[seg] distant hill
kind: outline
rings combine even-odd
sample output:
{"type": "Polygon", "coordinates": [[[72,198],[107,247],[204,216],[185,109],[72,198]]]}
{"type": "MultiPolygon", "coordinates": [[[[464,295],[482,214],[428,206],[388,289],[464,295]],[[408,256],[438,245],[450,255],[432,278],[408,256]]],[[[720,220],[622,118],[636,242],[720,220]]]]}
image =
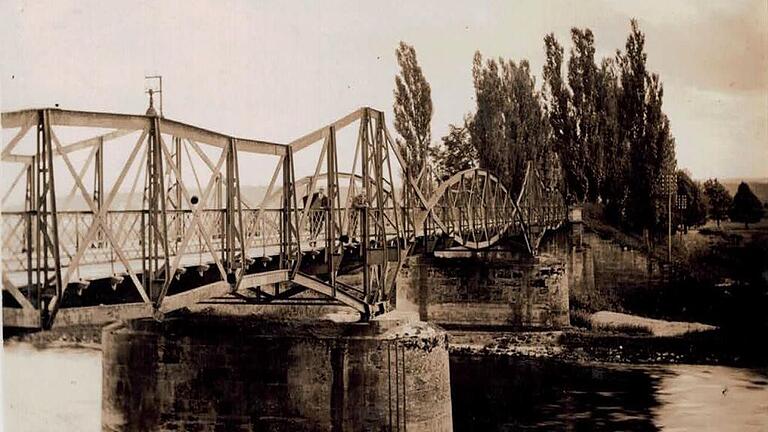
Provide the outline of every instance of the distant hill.
{"type": "Polygon", "coordinates": [[[747,183],[754,194],[759,198],[761,202],[768,202],[768,179],[765,178],[761,179],[718,179],[730,193],[733,196],[736,192],[739,184],[743,181],[747,183]]]}

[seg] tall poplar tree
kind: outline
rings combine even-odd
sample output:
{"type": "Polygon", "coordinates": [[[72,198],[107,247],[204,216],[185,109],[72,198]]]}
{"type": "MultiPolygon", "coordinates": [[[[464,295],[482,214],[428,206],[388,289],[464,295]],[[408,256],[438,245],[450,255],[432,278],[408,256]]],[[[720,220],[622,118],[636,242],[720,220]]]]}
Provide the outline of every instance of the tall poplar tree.
{"type": "Polygon", "coordinates": [[[498,175],[503,184],[512,190],[518,190],[523,181],[527,160],[538,162],[547,151],[549,139],[549,124],[528,63],[525,59],[518,63],[505,59],[483,61],[481,54],[476,52],[473,63],[473,75],[476,94],[477,109],[471,127],[471,140],[477,151],[480,166],[498,175]]]}
{"type": "Polygon", "coordinates": [[[578,161],[577,173],[580,180],[575,184],[577,197],[582,200],[596,200],[603,177],[603,154],[599,133],[598,69],[594,57],[595,52],[594,43],[594,37],[591,30],[572,28],[571,33],[573,45],[568,63],[568,83],[570,88],[572,110],[570,110],[572,130],[572,157],[576,157],[578,161]]]}
{"type": "Polygon", "coordinates": [[[629,164],[630,174],[628,183],[629,197],[628,207],[629,219],[636,228],[652,228],[661,223],[662,216],[666,210],[663,204],[667,199],[660,187],[663,176],[673,173],[675,169],[674,139],[670,136],[669,121],[662,109],[663,87],[657,74],[649,74],[646,67],[647,55],[644,50],[645,37],[636,20],[632,20],[630,34],[625,45],[625,52],[617,55],[620,66],[622,91],[620,99],[619,120],[621,128],[629,145],[629,164]]]}
{"type": "Polygon", "coordinates": [[[543,96],[551,129],[552,146],[559,156],[564,172],[564,177],[568,195],[571,200],[577,199],[584,177],[583,173],[585,160],[573,144],[573,130],[571,110],[571,94],[563,78],[562,67],[564,59],[564,50],[552,33],[544,37],[546,60],[543,70],[544,86],[543,96]]]}
{"type": "Polygon", "coordinates": [[[396,139],[399,148],[403,151],[407,166],[408,173],[415,179],[426,165],[431,145],[431,121],[433,107],[431,97],[431,89],[418,63],[415,48],[401,41],[396,51],[397,60],[400,67],[400,72],[395,78],[394,101],[394,126],[400,137],[396,139]]]}
{"type": "Polygon", "coordinates": [[[628,162],[628,143],[624,138],[619,123],[619,100],[621,89],[619,84],[618,73],[613,59],[607,58],[602,61],[598,72],[597,89],[597,110],[599,114],[598,125],[598,142],[601,149],[603,173],[602,181],[598,188],[605,207],[605,214],[609,221],[616,223],[621,223],[627,196],[628,162]]]}

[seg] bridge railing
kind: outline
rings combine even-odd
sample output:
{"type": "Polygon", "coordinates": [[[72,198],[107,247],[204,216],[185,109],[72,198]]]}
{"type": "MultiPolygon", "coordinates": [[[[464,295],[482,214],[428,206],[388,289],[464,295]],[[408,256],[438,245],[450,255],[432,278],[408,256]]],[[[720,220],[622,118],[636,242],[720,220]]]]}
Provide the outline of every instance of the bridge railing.
{"type": "MultiPolygon", "coordinates": [[[[29,270],[28,254],[34,258],[36,252],[35,243],[28,238],[29,232],[35,232],[34,224],[36,212],[2,212],[2,258],[5,271],[22,272],[29,270]]],[[[120,210],[107,212],[106,225],[113,232],[118,243],[128,259],[139,260],[143,258],[142,248],[146,246],[148,210],[120,210]]],[[[73,256],[87,240],[87,233],[93,223],[94,213],[85,211],[59,211],[57,215],[59,230],[59,246],[63,268],[69,265],[73,256]]],[[[281,209],[266,209],[262,218],[258,218],[259,210],[247,210],[243,212],[247,238],[253,240],[254,249],[269,248],[269,253],[274,253],[274,248],[280,246],[279,228],[281,209]]],[[[196,229],[191,222],[192,210],[168,210],[167,214],[170,252],[173,256],[178,252],[182,237],[187,230],[196,229]]],[[[106,264],[115,263],[115,253],[111,243],[106,240],[103,232],[99,232],[85,247],[87,251],[81,260],[79,265],[106,264]]],[[[208,209],[202,211],[203,225],[209,228],[210,240],[221,249],[225,235],[224,218],[226,210],[208,209]]],[[[184,254],[199,254],[207,251],[204,241],[199,233],[192,238],[184,254]]],[[[305,238],[310,239],[308,230],[305,238]]],[[[49,252],[49,258],[53,255],[49,252]]]]}

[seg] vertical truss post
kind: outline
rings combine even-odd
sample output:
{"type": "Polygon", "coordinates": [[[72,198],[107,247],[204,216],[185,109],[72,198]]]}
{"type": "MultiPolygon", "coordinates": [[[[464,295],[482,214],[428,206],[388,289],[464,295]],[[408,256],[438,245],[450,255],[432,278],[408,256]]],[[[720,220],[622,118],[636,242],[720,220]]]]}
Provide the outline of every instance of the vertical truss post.
{"type": "MultiPolygon", "coordinates": [[[[140,214],[140,227],[142,267],[141,282],[145,289],[147,291],[149,286],[148,267],[147,268],[148,261],[148,246],[149,234],[147,228],[147,213],[143,208],[140,214]]],[[[148,200],[145,194],[144,200],[144,204],[148,204],[148,200]]]]}
{"type": "Polygon", "coordinates": [[[145,258],[148,275],[146,288],[149,293],[149,297],[154,301],[158,300],[163,287],[173,276],[168,274],[169,270],[169,258],[166,198],[166,192],[164,183],[163,160],[161,137],[158,117],[154,115],[151,119],[150,133],[148,137],[147,173],[148,189],[147,223],[148,241],[145,258]]]}
{"type": "MultiPolygon", "coordinates": [[[[36,199],[35,186],[35,173],[37,156],[33,156],[31,163],[25,168],[26,172],[25,205],[25,246],[27,258],[27,298],[32,299],[34,286],[33,269],[33,259],[37,246],[33,242],[34,238],[33,234],[37,231],[33,226],[35,218],[37,206],[35,204],[36,199]]],[[[40,303],[40,299],[38,295],[35,304],[39,307],[40,303]]]]}
{"type": "Polygon", "coordinates": [[[236,275],[236,265],[240,268],[240,275],[244,275],[247,259],[246,255],[242,217],[242,207],[236,139],[230,137],[226,163],[226,190],[227,194],[226,201],[226,268],[230,284],[237,286],[236,275]]]}
{"type": "Polygon", "coordinates": [[[377,246],[381,251],[381,257],[376,268],[376,277],[377,301],[383,300],[386,281],[386,274],[388,263],[388,248],[386,234],[386,230],[384,194],[383,145],[383,138],[381,118],[377,116],[375,123],[375,133],[372,138],[374,147],[373,161],[375,188],[375,199],[376,197],[374,217],[376,242],[377,246]]]}
{"type": "Polygon", "coordinates": [[[45,292],[47,288],[47,271],[48,243],[44,235],[48,226],[45,219],[48,202],[47,196],[46,157],[43,150],[42,132],[43,128],[43,114],[41,110],[38,114],[38,123],[36,130],[35,183],[34,205],[33,209],[36,229],[35,234],[35,251],[34,276],[41,317],[41,324],[46,325],[48,314],[46,301],[49,296],[45,292]]]}
{"type": "Polygon", "coordinates": [[[225,256],[224,261],[225,267],[227,274],[231,273],[234,264],[235,256],[234,238],[235,200],[234,194],[235,190],[234,181],[234,169],[233,140],[229,138],[228,142],[229,150],[226,156],[226,176],[225,180],[226,184],[225,188],[226,196],[225,206],[224,239],[224,252],[225,256]]]}
{"type": "Polygon", "coordinates": [[[373,304],[383,300],[389,258],[386,234],[386,216],[383,167],[384,163],[383,154],[384,143],[383,130],[383,124],[380,117],[371,118],[371,110],[367,108],[363,111],[360,127],[365,131],[360,135],[362,152],[363,198],[357,205],[361,213],[362,241],[361,245],[364,265],[363,278],[364,292],[367,304],[373,304]]]}
{"type": "Polygon", "coordinates": [[[358,138],[363,141],[360,144],[362,151],[362,188],[363,198],[356,203],[360,213],[359,220],[361,231],[361,250],[363,257],[363,286],[366,302],[372,303],[371,284],[370,239],[369,206],[371,197],[370,172],[369,174],[370,155],[368,125],[370,120],[368,110],[364,108],[360,123],[361,133],[358,138]]]}
{"type": "MultiPolygon", "coordinates": [[[[182,140],[179,136],[174,138],[175,142],[174,151],[175,165],[179,175],[182,175],[182,154],[183,150],[182,145],[182,140]]],[[[174,185],[175,189],[175,196],[176,210],[181,210],[183,206],[182,205],[182,197],[183,199],[181,184],[181,178],[176,178],[176,181],[174,185]]]]}
{"type": "MultiPolygon", "coordinates": [[[[291,148],[288,146],[283,162],[282,173],[283,179],[281,211],[280,238],[280,258],[279,267],[282,269],[287,269],[289,265],[290,255],[291,229],[290,216],[290,202],[289,197],[293,192],[292,187],[292,183],[290,179],[290,172],[291,148]]],[[[263,227],[257,227],[263,232],[259,233],[264,236],[263,227]]]]}
{"type": "MultiPolygon", "coordinates": [[[[103,206],[104,198],[103,156],[103,152],[104,140],[101,136],[97,145],[95,156],[94,170],[93,199],[97,211],[101,211],[103,206]]],[[[104,234],[102,229],[97,230],[96,243],[101,248],[104,238],[104,234]]]]}
{"type": "Polygon", "coordinates": [[[53,165],[52,135],[49,114],[47,110],[38,111],[37,144],[37,171],[36,200],[37,250],[36,283],[38,287],[38,295],[40,300],[41,320],[45,327],[50,327],[60,306],[63,293],[58,235],[58,217],[56,205],[55,184],[53,165]],[[50,302],[46,305],[45,298],[52,295],[50,302]]]}
{"type": "Polygon", "coordinates": [[[144,222],[144,228],[146,236],[146,245],[144,249],[143,257],[145,273],[145,280],[142,282],[151,299],[155,299],[155,293],[153,289],[153,281],[154,277],[153,270],[155,267],[153,262],[155,238],[156,234],[152,227],[152,220],[154,216],[155,206],[154,202],[157,188],[155,184],[156,180],[156,172],[154,160],[156,156],[153,147],[154,135],[154,121],[152,121],[150,128],[150,132],[147,137],[147,144],[146,173],[145,208],[146,218],[144,222]]]}
{"type": "MultiPolygon", "coordinates": [[[[178,244],[184,236],[183,209],[183,197],[181,183],[182,179],[178,177],[174,174],[174,182],[171,187],[173,191],[172,199],[169,201],[174,212],[171,220],[174,225],[172,229],[173,236],[174,250],[178,250],[178,244]]],[[[174,154],[173,152],[174,164],[180,177],[182,174],[182,139],[179,137],[174,137],[174,154]]]]}
{"type": "Polygon", "coordinates": [[[283,172],[283,190],[281,214],[280,268],[283,269],[291,270],[291,279],[298,269],[294,264],[298,262],[299,254],[301,253],[300,242],[300,235],[293,167],[293,154],[292,149],[288,146],[283,162],[282,172],[283,172]]]}
{"type": "Polygon", "coordinates": [[[329,270],[329,280],[332,287],[332,296],[336,297],[336,261],[337,249],[336,244],[337,236],[337,211],[340,207],[338,185],[338,174],[336,146],[336,132],[334,126],[330,126],[328,132],[328,146],[326,155],[327,167],[328,203],[326,222],[326,260],[329,270]]]}
{"type": "Polygon", "coordinates": [[[390,268],[389,263],[392,261],[386,236],[386,225],[383,226],[385,260],[386,270],[381,278],[384,284],[382,288],[388,290],[386,294],[392,296],[388,299],[391,305],[395,305],[396,297],[395,285],[397,274],[401,267],[404,257],[403,253],[404,247],[400,240],[406,241],[407,237],[401,229],[397,202],[395,194],[390,155],[388,150],[385,131],[385,121],[383,112],[379,112],[377,118],[377,146],[382,161],[380,165],[382,174],[382,194],[384,193],[383,186],[383,181],[385,180],[384,171],[385,165],[387,170],[387,177],[390,187],[389,193],[384,200],[382,211],[382,220],[385,224],[388,219],[385,213],[387,201],[391,201],[392,211],[392,218],[389,222],[395,233],[395,245],[396,259],[394,268],[390,268]]]}
{"type": "Polygon", "coordinates": [[[214,213],[218,219],[219,223],[219,234],[220,258],[223,262],[227,259],[225,242],[226,234],[226,219],[225,214],[221,214],[224,207],[224,199],[222,175],[217,173],[214,182],[215,191],[214,204],[213,206],[215,210],[214,213]]]}

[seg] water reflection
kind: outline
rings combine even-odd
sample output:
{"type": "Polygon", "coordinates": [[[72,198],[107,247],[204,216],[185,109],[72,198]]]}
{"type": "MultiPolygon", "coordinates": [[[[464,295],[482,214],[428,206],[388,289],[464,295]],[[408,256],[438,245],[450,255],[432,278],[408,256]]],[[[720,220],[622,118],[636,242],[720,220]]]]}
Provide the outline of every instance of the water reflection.
{"type": "Polygon", "coordinates": [[[595,364],[574,364],[545,360],[518,359],[505,357],[452,356],[451,369],[454,427],[456,431],[470,430],[529,431],[611,431],[623,430],[640,431],[664,430],[669,431],[768,431],[768,381],[762,372],[724,367],[679,365],[667,366],[638,366],[595,364]]]}
{"type": "MultiPolygon", "coordinates": [[[[768,431],[768,370],[759,371],[715,366],[639,366],[596,364],[569,364],[546,360],[519,359],[503,357],[451,356],[451,371],[454,426],[455,431],[614,431],[621,430],[644,431],[768,431]]],[[[27,344],[9,344],[4,347],[3,366],[3,423],[7,431],[97,431],[101,429],[101,353],[95,350],[73,349],[36,349],[27,344]]]]}
{"type": "MultiPolygon", "coordinates": [[[[656,423],[666,431],[694,430],[699,431],[768,431],[768,380],[766,372],[756,372],[717,366],[672,366],[667,369],[674,373],[664,373],[657,395],[660,404],[654,411],[656,423]]],[[[658,374],[655,370],[650,374],[658,374]]]]}

